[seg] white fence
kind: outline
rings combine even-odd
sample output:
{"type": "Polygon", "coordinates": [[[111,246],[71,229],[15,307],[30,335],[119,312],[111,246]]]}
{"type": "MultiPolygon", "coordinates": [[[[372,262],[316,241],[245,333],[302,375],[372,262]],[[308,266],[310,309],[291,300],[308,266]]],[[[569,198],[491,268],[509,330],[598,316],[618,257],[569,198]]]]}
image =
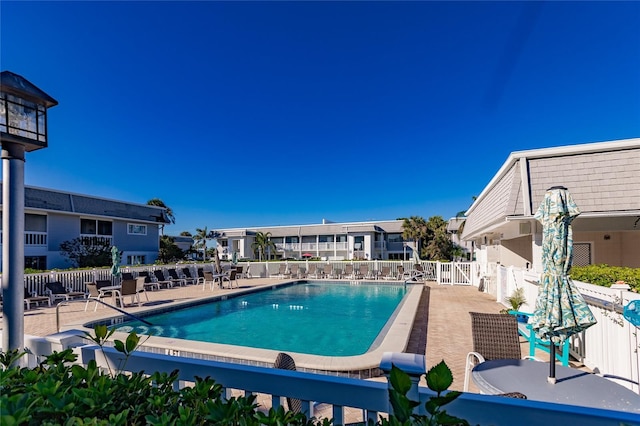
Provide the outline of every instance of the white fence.
{"type": "MultiPolygon", "coordinates": [[[[640,300],[640,295],[629,291],[617,290],[578,281],[574,281],[592,311],[597,323],[571,339],[570,352],[572,356],[597,373],[622,378],[617,382],[640,393],[639,383],[640,355],[640,339],[638,335],[640,330],[622,317],[622,308],[632,300],[640,300]]],[[[495,277],[488,277],[488,281],[494,281],[496,285],[487,288],[487,292],[496,296],[496,301],[508,306],[505,300],[516,288],[524,288],[527,302],[519,310],[533,313],[538,292],[538,276],[529,271],[516,268],[497,265],[495,277]]]]}
{"type": "MultiPolygon", "coordinates": [[[[310,416],[314,414],[314,402],[330,405],[334,424],[344,424],[346,407],[362,410],[364,419],[377,420],[380,414],[389,413],[390,407],[386,382],[370,381],[310,373],[203,360],[140,352],[134,352],[125,365],[126,371],[171,372],[177,369],[179,373],[177,387],[189,386],[195,376],[210,377],[225,388],[226,396],[233,389],[242,391],[246,394],[257,393],[271,395],[272,406],[279,406],[283,397],[292,397],[303,400],[303,411],[310,416]]],[[[516,399],[469,393],[465,393],[446,408],[448,413],[466,419],[472,424],[512,425],[516,422],[522,426],[545,424],[579,424],[584,426],[599,425],[637,424],[639,414],[516,399]]],[[[45,338],[26,336],[25,343],[30,350],[28,366],[34,367],[44,355],[70,347],[79,355],[79,362],[85,364],[93,359],[102,367],[116,368],[121,365],[123,355],[110,348],[105,348],[104,354],[95,346],[85,345],[85,341],[72,331],[45,338]]],[[[421,404],[418,409],[421,414],[425,414],[425,402],[435,394],[426,388],[419,386],[418,393],[421,404]]]]}

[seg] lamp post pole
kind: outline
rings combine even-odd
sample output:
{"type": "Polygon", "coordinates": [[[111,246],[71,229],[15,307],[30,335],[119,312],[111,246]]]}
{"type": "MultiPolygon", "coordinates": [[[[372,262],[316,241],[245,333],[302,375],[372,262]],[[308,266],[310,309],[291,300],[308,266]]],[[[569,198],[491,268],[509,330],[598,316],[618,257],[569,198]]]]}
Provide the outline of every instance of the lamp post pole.
{"type": "Polygon", "coordinates": [[[3,308],[4,312],[3,319],[3,337],[2,346],[4,350],[15,349],[22,349],[24,345],[24,196],[24,164],[25,158],[23,145],[2,142],[3,189],[3,227],[2,231],[3,243],[2,253],[3,257],[2,266],[3,308]]]}
{"type": "Polygon", "coordinates": [[[25,202],[24,174],[25,152],[47,148],[47,109],[59,103],[23,77],[8,71],[1,71],[0,76],[0,131],[1,155],[3,171],[2,198],[3,217],[2,222],[2,270],[3,320],[2,349],[6,351],[24,349],[24,258],[25,202]]]}

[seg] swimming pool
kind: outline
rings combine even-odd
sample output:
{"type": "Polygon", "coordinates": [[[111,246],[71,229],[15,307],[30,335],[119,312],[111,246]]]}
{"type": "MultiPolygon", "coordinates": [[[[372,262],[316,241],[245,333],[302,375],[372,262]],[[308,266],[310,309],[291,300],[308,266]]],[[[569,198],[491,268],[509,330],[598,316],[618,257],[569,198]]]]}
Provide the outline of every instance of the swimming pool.
{"type": "MultiPolygon", "coordinates": [[[[359,378],[376,377],[380,375],[379,365],[384,352],[403,352],[407,346],[424,286],[418,283],[407,283],[405,296],[386,323],[365,354],[347,356],[319,355],[302,352],[289,351],[295,359],[297,370],[359,378]]],[[[198,359],[236,363],[255,366],[272,367],[279,350],[220,343],[212,343],[180,338],[176,336],[163,337],[151,335],[138,350],[163,355],[187,357],[198,359]]],[[[297,284],[302,282],[285,281],[275,283],[271,280],[254,279],[247,287],[229,290],[213,295],[202,293],[202,298],[175,301],[136,312],[137,316],[147,319],[151,315],[162,314],[173,311],[192,308],[215,301],[239,299],[254,293],[273,290],[297,284]]],[[[99,320],[86,323],[81,322],[65,324],[64,330],[80,329],[91,333],[94,326],[100,324],[119,327],[126,323],[129,318],[122,315],[106,316],[99,320]]],[[[355,282],[341,281],[354,289],[375,284],[390,288],[403,285],[396,282],[355,282]]],[[[122,340],[127,337],[124,329],[113,337],[122,340]]],[[[334,330],[325,329],[322,335],[330,338],[334,330]]]]}
{"type": "Polygon", "coordinates": [[[298,284],[259,292],[145,317],[153,326],[149,327],[139,322],[129,322],[117,327],[119,331],[197,341],[330,356],[352,356],[366,353],[372,345],[408,291],[405,286],[385,284],[350,285],[344,282],[302,282],[298,284]]]}

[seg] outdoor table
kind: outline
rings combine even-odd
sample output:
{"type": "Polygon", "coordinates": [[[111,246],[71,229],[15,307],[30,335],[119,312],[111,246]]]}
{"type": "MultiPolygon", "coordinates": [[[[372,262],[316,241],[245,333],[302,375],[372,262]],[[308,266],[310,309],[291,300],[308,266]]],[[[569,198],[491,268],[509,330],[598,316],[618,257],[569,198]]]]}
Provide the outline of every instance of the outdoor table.
{"type": "Polygon", "coordinates": [[[529,400],[534,400],[547,402],[590,407],[613,410],[640,413],[640,396],[629,389],[603,377],[587,372],[567,367],[556,365],[556,384],[548,383],[549,363],[529,360],[502,359],[483,362],[477,365],[472,372],[472,379],[482,393],[489,394],[498,394],[514,392],[519,392],[525,394],[529,400]]]}

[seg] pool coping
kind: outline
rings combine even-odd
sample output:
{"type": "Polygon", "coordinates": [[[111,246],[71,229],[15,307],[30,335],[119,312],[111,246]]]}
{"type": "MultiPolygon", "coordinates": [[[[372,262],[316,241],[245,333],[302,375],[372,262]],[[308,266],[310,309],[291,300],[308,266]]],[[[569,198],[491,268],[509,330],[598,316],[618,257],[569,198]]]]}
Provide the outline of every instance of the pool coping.
{"type": "MultiPolygon", "coordinates": [[[[381,374],[379,367],[384,352],[403,352],[408,344],[421,295],[424,288],[424,283],[405,283],[408,289],[407,294],[385,327],[387,330],[382,339],[378,337],[369,351],[361,355],[345,356],[323,356],[287,351],[294,359],[298,370],[343,376],[362,378],[376,377],[381,374]]],[[[148,352],[250,365],[271,367],[277,355],[282,351],[215,343],[203,342],[164,337],[150,336],[138,350],[148,352]]],[[[193,300],[175,302],[159,307],[151,308],[144,311],[145,315],[176,308],[239,296],[267,289],[291,285],[304,280],[293,280],[253,288],[243,289],[230,293],[193,300]]],[[[123,322],[124,315],[108,316],[79,324],[66,324],[65,330],[78,329],[91,332],[93,330],[88,325],[110,321],[111,326],[123,322]]],[[[113,338],[124,340],[128,333],[116,332],[113,338]]],[[[344,281],[361,286],[362,281],[344,281]]],[[[392,285],[399,285],[403,282],[387,281],[392,285]]],[[[383,284],[372,280],[371,284],[383,284]]],[[[139,317],[143,312],[136,313],[139,317]]]]}

